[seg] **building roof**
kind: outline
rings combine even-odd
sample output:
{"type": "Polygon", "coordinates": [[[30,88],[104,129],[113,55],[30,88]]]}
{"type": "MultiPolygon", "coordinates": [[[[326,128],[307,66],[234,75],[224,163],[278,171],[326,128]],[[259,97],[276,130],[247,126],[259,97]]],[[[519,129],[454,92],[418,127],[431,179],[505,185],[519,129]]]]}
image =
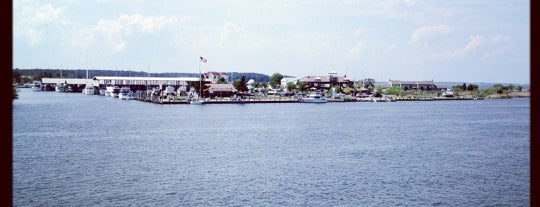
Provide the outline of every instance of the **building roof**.
{"type": "Polygon", "coordinates": [[[206,84],[210,87],[208,89],[210,93],[217,92],[235,92],[237,91],[232,84],[206,84]]]}
{"type": "Polygon", "coordinates": [[[392,85],[398,85],[402,84],[413,85],[419,84],[424,85],[434,85],[434,84],[433,80],[429,81],[409,81],[393,80],[389,80],[389,83],[392,85]]]}

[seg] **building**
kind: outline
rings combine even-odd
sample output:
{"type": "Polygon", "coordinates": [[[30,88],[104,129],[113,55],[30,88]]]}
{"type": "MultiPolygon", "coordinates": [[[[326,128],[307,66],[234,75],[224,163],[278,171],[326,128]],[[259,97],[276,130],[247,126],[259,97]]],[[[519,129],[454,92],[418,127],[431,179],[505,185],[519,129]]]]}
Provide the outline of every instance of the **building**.
{"type": "Polygon", "coordinates": [[[307,83],[308,87],[311,88],[315,88],[319,90],[327,90],[331,88],[333,86],[339,86],[340,88],[351,87],[351,88],[355,85],[353,84],[355,83],[345,76],[339,76],[336,71],[332,71],[327,75],[329,76],[308,76],[298,79],[298,81],[307,83]]]}
{"type": "Polygon", "coordinates": [[[203,73],[204,77],[208,80],[215,84],[219,79],[219,78],[223,77],[226,80],[228,80],[228,73],[226,72],[218,72],[208,71],[210,72],[203,73]]]}
{"type": "Polygon", "coordinates": [[[234,84],[206,84],[210,87],[206,90],[208,90],[208,93],[206,97],[229,97],[236,93],[237,91],[233,85],[234,84]]]}
{"type": "Polygon", "coordinates": [[[429,81],[409,81],[393,80],[389,80],[388,85],[388,87],[392,87],[396,86],[400,87],[405,91],[413,90],[428,91],[438,91],[438,89],[433,80],[429,81]]]}

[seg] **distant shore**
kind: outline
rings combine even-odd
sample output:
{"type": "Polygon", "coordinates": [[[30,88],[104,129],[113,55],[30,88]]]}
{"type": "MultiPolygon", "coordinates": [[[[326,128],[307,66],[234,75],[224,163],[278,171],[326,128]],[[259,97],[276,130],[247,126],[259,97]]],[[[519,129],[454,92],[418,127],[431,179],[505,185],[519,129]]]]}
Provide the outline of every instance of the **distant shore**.
{"type": "Polygon", "coordinates": [[[512,91],[514,92],[510,92],[507,94],[493,94],[486,97],[486,98],[491,99],[500,99],[517,98],[530,98],[530,91],[522,91],[518,92],[516,91],[512,91]]]}

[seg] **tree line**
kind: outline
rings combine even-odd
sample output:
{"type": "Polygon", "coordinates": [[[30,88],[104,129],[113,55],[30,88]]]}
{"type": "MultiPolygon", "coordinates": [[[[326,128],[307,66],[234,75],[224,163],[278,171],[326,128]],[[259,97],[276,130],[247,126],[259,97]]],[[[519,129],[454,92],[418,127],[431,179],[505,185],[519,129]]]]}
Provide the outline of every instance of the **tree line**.
{"type": "MultiPolygon", "coordinates": [[[[13,83],[20,85],[31,82],[35,80],[41,81],[44,78],[69,78],[82,79],[86,78],[87,70],[85,69],[23,69],[15,68],[13,71],[13,83]]],[[[199,73],[175,73],[171,72],[161,73],[150,73],[142,71],[122,70],[97,70],[93,69],[88,71],[88,79],[97,76],[111,76],[134,77],[198,77],[199,73]]],[[[240,76],[246,79],[252,79],[258,82],[268,82],[270,78],[265,74],[241,72],[233,72],[235,80],[240,80],[240,76]]]]}

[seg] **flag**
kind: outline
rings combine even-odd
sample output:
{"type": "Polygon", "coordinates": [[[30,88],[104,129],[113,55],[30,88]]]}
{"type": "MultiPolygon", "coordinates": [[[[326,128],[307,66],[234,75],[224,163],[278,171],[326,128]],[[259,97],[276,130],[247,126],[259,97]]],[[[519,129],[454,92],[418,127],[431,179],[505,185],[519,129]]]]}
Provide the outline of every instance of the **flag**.
{"type": "Polygon", "coordinates": [[[202,57],[201,55],[200,60],[200,61],[206,63],[207,61],[207,59],[202,57]]]}

